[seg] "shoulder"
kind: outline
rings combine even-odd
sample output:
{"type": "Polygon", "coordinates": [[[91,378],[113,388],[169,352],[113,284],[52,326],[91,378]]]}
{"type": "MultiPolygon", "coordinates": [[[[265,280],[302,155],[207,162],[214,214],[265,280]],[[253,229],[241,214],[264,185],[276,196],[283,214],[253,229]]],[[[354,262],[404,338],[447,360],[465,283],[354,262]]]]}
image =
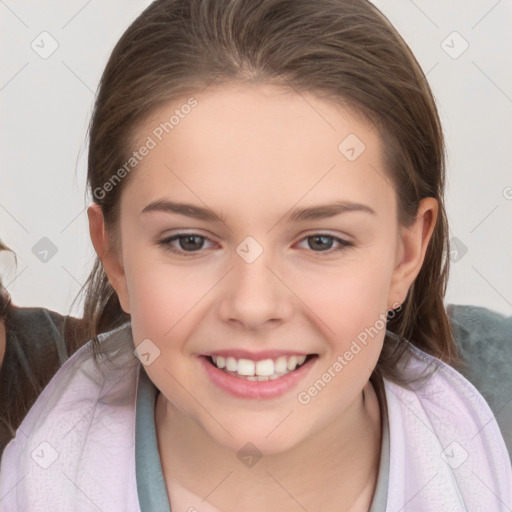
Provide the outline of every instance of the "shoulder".
{"type": "Polygon", "coordinates": [[[12,305],[6,318],[7,336],[16,339],[17,344],[23,349],[27,358],[37,360],[50,347],[57,346],[60,362],[64,361],[70,353],[87,341],[85,323],[82,319],[64,315],[45,308],[35,307],[19,307],[12,305]]]}
{"type": "Polygon", "coordinates": [[[103,509],[114,509],[124,503],[124,510],[136,510],[136,489],[134,459],[134,435],[136,391],[140,364],[133,354],[133,345],[130,324],[125,325],[100,337],[102,352],[109,356],[95,362],[91,342],[83,346],[61,367],[41,394],[18,429],[16,437],[6,446],[0,466],[0,495],[2,510],[65,510],[67,504],[70,509],[90,510],[93,503],[103,509]]]}
{"type": "Polygon", "coordinates": [[[86,341],[86,331],[84,321],[71,317],[64,316],[44,308],[27,308],[10,305],[5,319],[5,359],[0,358],[0,455],[6,445],[41,391],[58,369],[74,351],[86,341]]]}
{"type": "Polygon", "coordinates": [[[403,506],[405,497],[411,496],[424,486],[423,492],[407,506],[416,511],[437,509],[450,510],[467,510],[460,507],[461,500],[471,510],[497,510],[504,503],[512,507],[512,494],[510,484],[512,480],[512,467],[502,435],[490,407],[476,388],[462,375],[445,363],[407,343],[410,358],[405,360],[401,372],[412,379],[425,374],[425,379],[412,382],[407,388],[385,380],[386,398],[389,412],[390,440],[393,461],[390,473],[390,498],[395,505],[403,506]]]}
{"type": "Polygon", "coordinates": [[[512,458],[512,402],[510,398],[512,387],[512,316],[506,316],[483,307],[468,305],[449,305],[447,308],[454,336],[464,365],[460,371],[479,391],[490,406],[496,417],[512,458]]]}

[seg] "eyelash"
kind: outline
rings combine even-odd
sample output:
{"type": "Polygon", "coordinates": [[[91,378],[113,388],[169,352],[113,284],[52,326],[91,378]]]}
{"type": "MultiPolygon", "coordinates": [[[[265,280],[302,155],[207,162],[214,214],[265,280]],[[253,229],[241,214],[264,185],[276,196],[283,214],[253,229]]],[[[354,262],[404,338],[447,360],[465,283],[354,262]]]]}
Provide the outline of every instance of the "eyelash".
{"type": "MultiPolygon", "coordinates": [[[[158,245],[162,247],[167,251],[185,257],[191,257],[201,252],[201,249],[194,251],[186,251],[176,248],[171,245],[171,242],[188,237],[195,237],[206,240],[211,241],[209,238],[195,233],[179,233],[158,241],[158,245]]],[[[312,252],[320,254],[331,254],[335,252],[344,250],[353,247],[353,243],[326,233],[319,232],[307,236],[300,240],[301,242],[310,238],[321,237],[332,239],[340,245],[336,248],[332,249],[332,248],[325,251],[317,251],[311,250],[312,252]]]]}

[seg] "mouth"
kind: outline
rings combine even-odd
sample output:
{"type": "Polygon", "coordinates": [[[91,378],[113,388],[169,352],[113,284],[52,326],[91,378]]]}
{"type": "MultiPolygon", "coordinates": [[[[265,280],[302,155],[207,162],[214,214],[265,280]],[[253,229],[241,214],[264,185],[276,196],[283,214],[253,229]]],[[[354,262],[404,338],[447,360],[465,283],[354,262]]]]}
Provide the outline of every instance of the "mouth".
{"type": "Polygon", "coordinates": [[[211,365],[227,374],[237,378],[244,379],[250,381],[256,381],[260,382],[277,379],[293,372],[307,363],[307,362],[318,355],[309,353],[308,355],[285,355],[274,358],[261,359],[257,361],[244,358],[226,357],[218,355],[205,356],[207,360],[211,365]]]}
{"type": "Polygon", "coordinates": [[[222,354],[218,353],[198,356],[202,366],[210,380],[217,388],[237,398],[262,400],[276,398],[285,394],[297,386],[299,382],[305,378],[315,363],[319,356],[318,354],[290,354],[278,353],[255,356],[244,354],[222,354]]]}

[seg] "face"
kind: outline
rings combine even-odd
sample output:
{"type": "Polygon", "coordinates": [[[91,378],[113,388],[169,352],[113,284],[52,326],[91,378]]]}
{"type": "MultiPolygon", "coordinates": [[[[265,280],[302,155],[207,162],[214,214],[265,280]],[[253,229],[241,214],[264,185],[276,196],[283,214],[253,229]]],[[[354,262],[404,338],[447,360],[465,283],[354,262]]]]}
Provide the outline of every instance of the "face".
{"type": "MultiPolygon", "coordinates": [[[[263,453],[285,450],[349,418],[377,362],[384,340],[386,311],[400,304],[421,266],[435,216],[435,204],[425,202],[419,220],[407,228],[398,224],[396,193],[384,167],[379,137],[369,124],[356,115],[318,97],[271,86],[232,86],[208,89],[194,97],[197,103],[168,133],[158,129],[187,99],[162,108],[139,130],[136,148],[153,145],[137,165],[121,194],[118,246],[102,259],[108,275],[119,296],[124,310],[131,314],[134,343],[145,348],[148,375],[164,395],[174,415],[192,423],[222,446],[237,450],[251,440],[263,453]]],[[[90,210],[92,239],[100,255],[110,242],[101,238],[101,217],[90,210]]]]}

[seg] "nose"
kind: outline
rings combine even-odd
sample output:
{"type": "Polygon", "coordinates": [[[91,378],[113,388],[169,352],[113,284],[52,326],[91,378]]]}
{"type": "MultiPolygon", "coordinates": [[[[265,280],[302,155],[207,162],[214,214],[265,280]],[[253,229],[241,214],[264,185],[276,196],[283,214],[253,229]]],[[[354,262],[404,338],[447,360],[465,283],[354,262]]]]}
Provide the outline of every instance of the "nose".
{"type": "Polygon", "coordinates": [[[218,311],[221,318],[224,322],[230,323],[251,331],[255,331],[279,325],[288,319],[292,313],[293,303],[293,294],[280,274],[278,266],[264,252],[250,264],[236,254],[233,259],[233,267],[226,279],[222,288],[218,311]]]}

